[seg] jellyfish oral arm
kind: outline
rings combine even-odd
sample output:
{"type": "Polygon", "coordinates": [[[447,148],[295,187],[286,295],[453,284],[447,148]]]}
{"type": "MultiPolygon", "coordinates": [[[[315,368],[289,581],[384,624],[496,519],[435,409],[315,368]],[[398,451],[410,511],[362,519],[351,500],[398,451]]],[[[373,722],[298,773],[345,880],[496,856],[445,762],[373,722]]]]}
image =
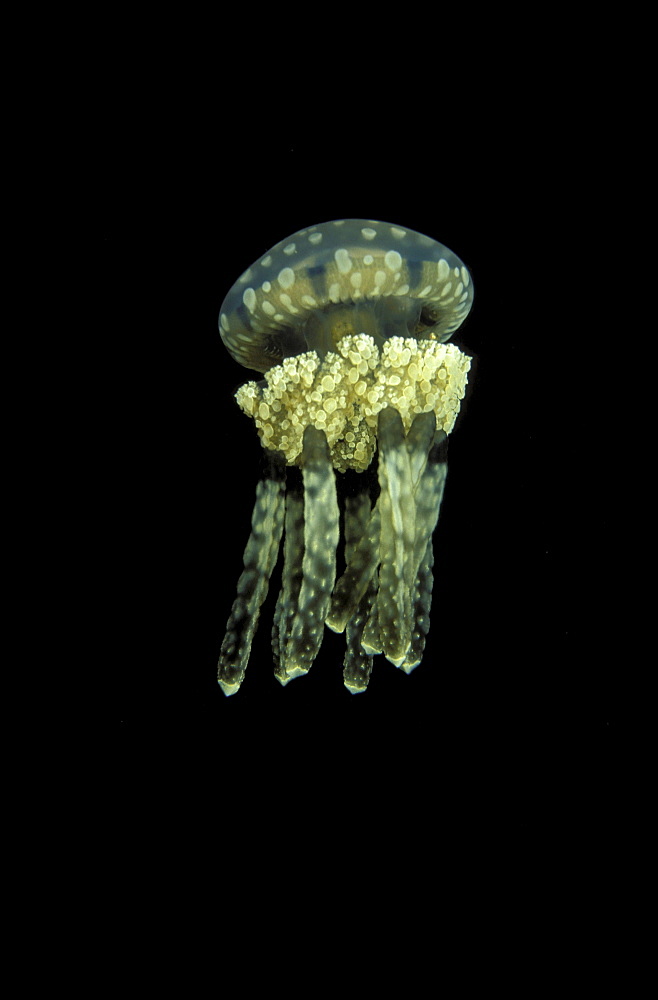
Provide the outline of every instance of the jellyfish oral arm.
{"type": "Polygon", "coordinates": [[[258,483],[249,539],[245,548],[243,560],[244,568],[238,582],[237,595],[232,607],[220,653],[218,668],[218,682],[226,696],[236,693],[243,681],[262,604],[267,594],[271,575],[277,560],[283,527],[285,488],[285,471],[282,463],[271,457],[265,477],[258,483]]]}
{"type": "Polygon", "coordinates": [[[416,526],[414,550],[415,569],[412,597],[412,617],[411,642],[401,669],[409,674],[421,662],[429,629],[429,616],[432,598],[434,557],[433,550],[433,533],[437,524],[447,476],[447,463],[444,456],[444,445],[445,435],[439,432],[431,449],[416,492],[416,526]]]}
{"type": "Polygon", "coordinates": [[[327,624],[335,631],[345,631],[346,641],[346,650],[343,663],[343,678],[345,687],[353,694],[365,691],[372,673],[374,658],[362,644],[363,630],[370,617],[377,592],[375,576],[378,562],[378,545],[380,518],[377,507],[371,513],[371,504],[367,489],[353,497],[346,497],[344,519],[346,572],[341,579],[344,585],[339,598],[337,584],[332,597],[332,612],[338,614],[332,623],[328,617],[327,624]],[[342,628],[336,627],[342,619],[342,628]]]}
{"type": "Polygon", "coordinates": [[[361,644],[369,654],[383,653],[392,663],[408,672],[420,662],[427,632],[432,583],[432,533],[436,526],[445,480],[446,462],[440,458],[440,444],[446,436],[441,430],[436,434],[434,413],[421,414],[415,418],[406,437],[398,413],[390,407],[379,414],[379,472],[381,491],[374,510],[358,544],[351,549],[344,574],[336,583],[328,625],[336,631],[344,631],[379,565],[374,598],[361,631],[361,644]]]}
{"type": "Polygon", "coordinates": [[[342,633],[355,613],[368,588],[380,560],[379,547],[381,520],[379,504],[372,510],[367,492],[364,492],[352,501],[347,497],[345,511],[346,569],[335,585],[329,613],[326,622],[327,626],[335,632],[342,633]]]}
{"type": "MultiPolygon", "coordinates": [[[[301,578],[295,614],[288,636],[279,636],[278,662],[276,676],[284,686],[289,680],[307,673],[314,661],[320,648],[336,575],[336,550],[339,537],[339,514],[336,496],[335,477],[324,432],[310,426],[304,433],[302,459],[304,494],[303,517],[303,550],[301,578]]],[[[289,575],[284,567],[284,577],[289,575]]]]}
{"type": "Polygon", "coordinates": [[[373,645],[373,652],[381,652],[398,667],[403,662],[410,642],[411,586],[409,567],[415,531],[415,509],[409,459],[401,416],[395,409],[389,407],[379,413],[378,436],[380,451],[378,467],[381,492],[379,499],[381,515],[379,588],[377,602],[379,641],[373,645]]]}

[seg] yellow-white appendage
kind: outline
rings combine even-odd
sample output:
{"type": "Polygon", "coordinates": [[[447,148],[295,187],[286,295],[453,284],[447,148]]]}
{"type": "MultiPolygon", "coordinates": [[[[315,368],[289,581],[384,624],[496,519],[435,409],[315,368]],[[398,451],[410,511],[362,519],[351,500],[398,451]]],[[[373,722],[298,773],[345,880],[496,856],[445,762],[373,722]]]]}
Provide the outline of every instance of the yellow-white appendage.
{"type": "Polygon", "coordinates": [[[288,662],[288,646],[298,605],[303,576],[304,532],[304,507],[303,490],[299,487],[289,485],[286,497],[286,505],[284,535],[282,579],[274,615],[272,631],[272,645],[275,677],[284,685],[290,680],[284,665],[288,662]]]}
{"type": "MultiPolygon", "coordinates": [[[[344,517],[345,557],[347,567],[353,570],[356,566],[361,573],[346,572],[340,580],[354,583],[352,589],[344,588],[344,596],[349,599],[339,602],[341,615],[345,613],[348,617],[344,626],[346,634],[346,649],[343,674],[344,684],[353,695],[366,690],[373,667],[373,656],[364,649],[362,643],[363,629],[369,618],[376,594],[376,585],[373,571],[376,566],[378,547],[371,544],[369,532],[372,520],[370,499],[366,491],[354,497],[346,497],[344,517]],[[359,556],[366,548],[360,544],[365,539],[370,549],[366,565],[359,556]],[[364,578],[366,567],[371,567],[362,590],[359,577],[364,578]]],[[[378,530],[379,520],[378,514],[375,520],[378,530]]],[[[332,597],[332,609],[336,591],[332,597]]]]}
{"type": "Polygon", "coordinates": [[[411,628],[410,643],[404,661],[399,665],[408,674],[421,662],[429,629],[433,581],[433,533],[437,525],[447,474],[447,465],[443,443],[446,435],[439,432],[435,443],[431,448],[415,492],[416,502],[416,523],[413,558],[415,567],[411,599],[411,628]]]}
{"type": "MultiPolygon", "coordinates": [[[[368,516],[361,510],[357,541],[346,547],[346,570],[335,586],[327,624],[338,632],[346,630],[350,649],[350,628],[352,636],[358,632],[366,666],[374,654],[381,653],[408,673],[421,661],[429,625],[429,611],[431,603],[433,554],[432,535],[437,523],[447,470],[442,443],[446,437],[443,431],[437,431],[434,413],[418,414],[405,436],[399,415],[393,408],[389,408],[379,414],[378,437],[380,446],[378,465],[381,492],[374,509],[368,516]],[[369,596],[364,614],[364,594],[369,596]]],[[[344,681],[351,690],[363,690],[370,673],[354,673],[359,686],[344,681]]],[[[347,505],[345,520],[346,535],[352,515],[347,505]]]]}
{"type": "Polygon", "coordinates": [[[226,696],[236,693],[244,677],[262,604],[267,594],[270,578],[277,560],[283,526],[285,486],[285,469],[279,461],[271,458],[266,475],[257,485],[256,500],[252,516],[250,535],[243,556],[244,567],[238,582],[237,594],[227,624],[227,629],[221,648],[218,666],[218,682],[226,696]]]}
{"type": "MultiPolygon", "coordinates": [[[[303,556],[301,562],[301,581],[295,607],[291,609],[290,598],[282,600],[282,614],[276,639],[278,647],[277,679],[283,684],[308,672],[318,653],[322,640],[336,574],[336,552],[339,535],[339,517],[334,474],[325,433],[314,427],[307,427],[303,436],[302,471],[304,492],[303,509],[303,556]]],[[[290,572],[295,577],[299,548],[296,541],[288,553],[293,562],[290,572]]],[[[284,587],[288,571],[284,570],[284,587]]]]}
{"type": "Polygon", "coordinates": [[[415,506],[409,456],[401,416],[392,406],[380,411],[378,425],[379,458],[378,471],[381,491],[378,501],[381,516],[379,586],[376,605],[376,631],[370,624],[366,627],[362,641],[368,651],[381,652],[398,667],[403,662],[410,642],[411,603],[411,561],[415,531],[415,506]]]}

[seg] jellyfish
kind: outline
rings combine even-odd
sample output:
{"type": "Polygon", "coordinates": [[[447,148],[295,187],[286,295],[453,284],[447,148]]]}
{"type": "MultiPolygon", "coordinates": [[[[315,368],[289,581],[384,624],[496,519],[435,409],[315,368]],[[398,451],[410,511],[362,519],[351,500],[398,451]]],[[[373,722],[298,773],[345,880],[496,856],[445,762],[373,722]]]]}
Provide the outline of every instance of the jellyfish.
{"type": "Polygon", "coordinates": [[[376,221],[350,219],[310,226],[281,241],[244,272],[227,294],[220,311],[219,328],[224,344],[235,360],[263,377],[242,385],[236,392],[237,405],[254,423],[264,451],[264,472],[258,484],[244,564],[219,656],[218,681],[225,695],[236,694],[244,677],[259,616],[279,554],[283,550],[281,580],[272,629],[273,672],[282,685],[309,672],[320,648],[325,627],[346,635],[342,680],[351,693],[365,692],[377,654],[408,674],[421,662],[428,632],[433,582],[433,533],[437,523],[446,477],[446,437],[453,429],[467,382],[471,358],[446,342],[465,319],[473,303],[473,285],[465,265],[447,247],[411,229],[376,221]],[[339,511],[335,474],[372,471],[376,463],[375,489],[366,484],[347,496],[339,511]],[[344,569],[336,574],[342,524],[344,569]],[[286,488],[287,470],[298,466],[300,474],[286,488]]]}

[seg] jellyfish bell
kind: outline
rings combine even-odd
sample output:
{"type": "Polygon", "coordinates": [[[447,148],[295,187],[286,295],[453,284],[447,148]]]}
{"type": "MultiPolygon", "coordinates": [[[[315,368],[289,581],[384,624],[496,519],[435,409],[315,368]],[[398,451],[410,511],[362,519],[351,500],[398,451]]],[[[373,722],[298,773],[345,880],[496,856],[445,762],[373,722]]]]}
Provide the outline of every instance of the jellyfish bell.
{"type": "Polygon", "coordinates": [[[473,286],[464,264],[445,246],[409,229],[369,220],[340,220],[307,228],[280,242],[246,271],[230,289],[221,308],[219,326],[223,342],[235,360],[265,376],[240,387],[235,396],[242,411],[252,418],[268,458],[267,471],[258,485],[251,532],[244,554],[244,568],[220,653],[217,679],[226,695],[236,693],[243,679],[257,622],[283,538],[282,581],[272,633],[275,676],[284,684],[309,670],[319,650],[325,625],[346,635],[343,681],[353,694],[365,690],[378,653],[408,673],[421,661],[428,629],[433,577],[433,538],[447,474],[443,442],[453,428],[465,390],[471,359],[446,341],[467,316],[473,302],[473,286]],[[376,457],[379,494],[373,505],[367,487],[344,503],[345,572],[336,581],[336,551],[341,530],[334,472],[366,471],[376,457]],[[304,491],[285,488],[285,468],[300,466],[304,491]]]}
{"type": "Polygon", "coordinates": [[[219,328],[224,344],[238,363],[264,373],[284,358],[312,350],[321,353],[335,348],[337,340],[347,333],[367,333],[379,343],[393,335],[447,341],[467,316],[473,302],[473,287],[467,270],[457,256],[440,243],[411,230],[377,222],[361,220],[339,220],[300,231],[276,245],[240,276],[227,294],[220,312],[219,328]]]}

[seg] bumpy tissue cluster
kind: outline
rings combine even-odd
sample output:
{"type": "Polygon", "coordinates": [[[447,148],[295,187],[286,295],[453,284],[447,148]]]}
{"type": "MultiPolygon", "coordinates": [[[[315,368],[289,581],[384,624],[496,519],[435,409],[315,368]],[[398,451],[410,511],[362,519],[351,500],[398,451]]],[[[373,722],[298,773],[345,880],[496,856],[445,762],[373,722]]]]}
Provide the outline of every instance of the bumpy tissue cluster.
{"type": "Polygon", "coordinates": [[[434,411],[438,428],[448,433],[452,430],[466,386],[471,359],[453,345],[411,338],[393,337],[385,341],[380,352],[371,336],[360,334],[346,336],[338,342],[337,353],[329,352],[322,359],[313,351],[288,358],[265,374],[264,383],[248,382],[237,391],[236,399],[243,411],[254,419],[263,446],[284,454],[289,465],[300,464],[305,427],[312,426],[325,432],[334,469],[342,472],[350,468],[361,472],[370,466],[376,447],[377,414],[390,405],[400,413],[406,434],[416,414],[434,411]]]}

